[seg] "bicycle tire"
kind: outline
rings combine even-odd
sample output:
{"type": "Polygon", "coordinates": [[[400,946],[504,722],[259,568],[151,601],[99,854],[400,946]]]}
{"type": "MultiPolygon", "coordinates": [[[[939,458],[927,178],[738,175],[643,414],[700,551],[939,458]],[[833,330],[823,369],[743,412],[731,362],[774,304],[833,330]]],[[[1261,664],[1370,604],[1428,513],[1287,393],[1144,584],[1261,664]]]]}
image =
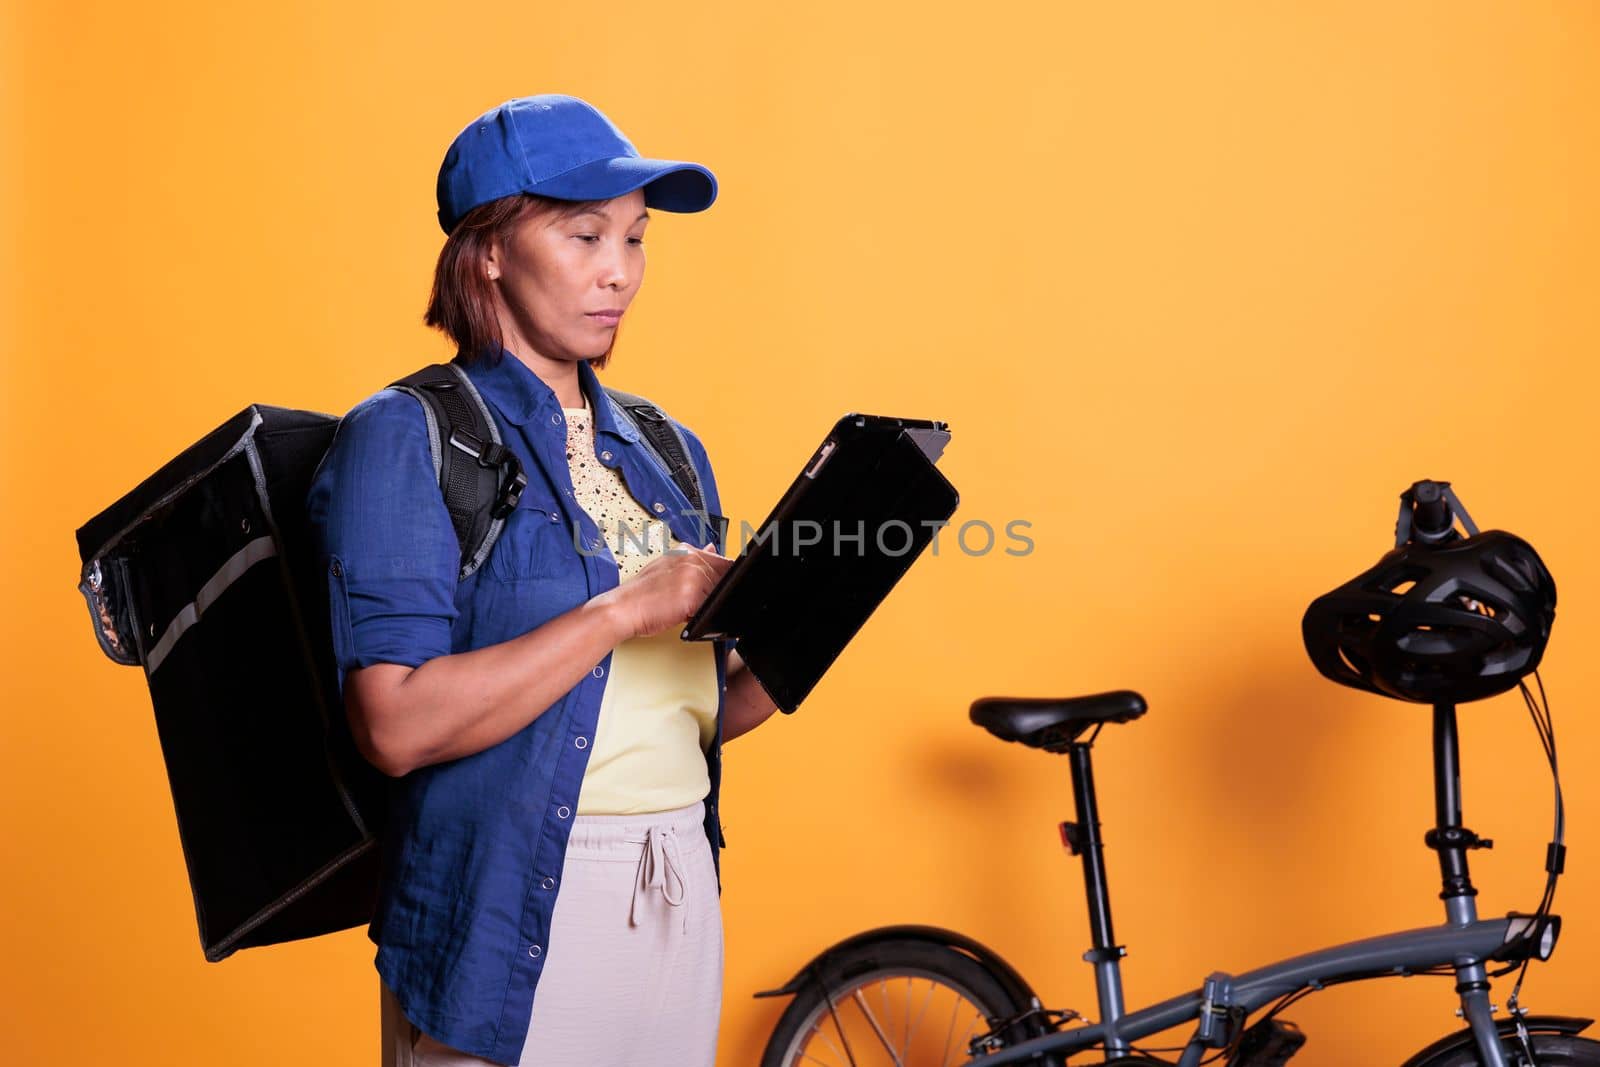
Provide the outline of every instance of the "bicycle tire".
{"type": "MultiPolygon", "coordinates": [[[[925,996],[917,1023],[930,1012],[933,999],[959,998],[975,1008],[981,1019],[969,1020],[969,1031],[976,1025],[978,1035],[1025,1011],[1030,1005],[1016,1003],[1005,987],[982,962],[956,948],[924,941],[907,939],[873,942],[833,956],[828,971],[803,984],[779,1019],[763,1053],[760,1067],[791,1067],[829,1063],[807,1039],[818,1032],[826,1038],[829,1027],[844,1047],[827,1039],[840,1054],[837,1063],[865,1067],[881,1062],[895,1062],[907,1067],[932,1067],[967,1062],[966,1039],[976,1035],[964,1031],[962,1040],[946,1039],[939,1047],[947,1054],[936,1060],[930,1054],[935,1041],[915,1044],[909,1032],[902,1047],[884,1057],[882,1050],[855,1046],[842,1023],[859,1033],[870,1033],[884,1046],[891,1046],[883,1022],[872,1009],[872,993],[857,997],[862,990],[905,979],[909,1015],[913,996],[925,996]],[[928,983],[925,994],[915,987],[917,982],[928,983]]],[[[1014,1024],[1000,1037],[1006,1045],[1043,1033],[1043,1023],[1033,1018],[1014,1024]]],[[[951,1029],[962,1020],[953,1014],[951,1029]]]]}
{"type": "MultiPolygon", "coordinates": [[[[1600,1041],[1567,1034],[1536,1033],[1530,1036],[1537,1067],[1600,1067],[1600,1041]]],[[[1482,1067],[1476,1046],[1470,1046],[1452,1050],[1428,1061],[1425,1067],[1482,1067]]],[[[1503,1035],[1503,1042],[1507,1047],[1511,1067],[1529,1067],[1514,1037],[1503,1035]]]]}

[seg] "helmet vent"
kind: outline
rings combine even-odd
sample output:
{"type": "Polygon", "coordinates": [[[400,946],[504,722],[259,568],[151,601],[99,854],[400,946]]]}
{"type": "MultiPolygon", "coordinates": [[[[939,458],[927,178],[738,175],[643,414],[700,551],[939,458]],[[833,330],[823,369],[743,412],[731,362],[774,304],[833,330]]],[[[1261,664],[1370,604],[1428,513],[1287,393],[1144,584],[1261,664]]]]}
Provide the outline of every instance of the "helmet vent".
{"type": "Polygon", "coordinates": [[[1438,543],[1409,542],[1386,554],[1375,566],[1311,603],[1302,620],[1302,635],[1313,662],[1325,676],[1341,684],[1416,703],[1477,701],[1506,691],[1537,667],[1549,635],[1556,603],[1554,581],[1530,545],[1505,531],[1492,530],[1438,543]]]}

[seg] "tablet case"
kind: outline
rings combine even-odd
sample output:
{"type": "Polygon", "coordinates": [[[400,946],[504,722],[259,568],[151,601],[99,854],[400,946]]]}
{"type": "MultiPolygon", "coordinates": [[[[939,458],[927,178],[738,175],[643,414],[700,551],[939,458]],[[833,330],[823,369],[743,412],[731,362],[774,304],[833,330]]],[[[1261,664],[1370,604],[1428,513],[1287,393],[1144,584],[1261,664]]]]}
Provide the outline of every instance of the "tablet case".
{"type": "Polygon", "coordinates": [[[934,465],[949,437],[948,424],[932,420],[914,420],[850,413],[839,420],[761,526],[751,533],[749,544],[689,622],[682,635],[687,640],[734,638],[740,655],[781,710],[792,714],[958,506],[958,492],[934,465]]]}

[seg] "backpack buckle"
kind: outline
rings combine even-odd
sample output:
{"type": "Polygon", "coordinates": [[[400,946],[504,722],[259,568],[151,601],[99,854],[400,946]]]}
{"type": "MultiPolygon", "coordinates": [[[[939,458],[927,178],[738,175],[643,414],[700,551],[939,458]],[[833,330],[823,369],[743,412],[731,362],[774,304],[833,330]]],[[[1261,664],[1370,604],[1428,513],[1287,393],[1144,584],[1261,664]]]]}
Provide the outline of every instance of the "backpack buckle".
{"type": "Polygon", "coordinates": [[[483,441],[468,431],[456,428],[451,435],[448,444],[473,457],[480,467],[497,470],[499,490],[490,512],[491,519],[503,519],[517,507],[528,480],[515,453],[502,443],[483,441]]]}
{"type": "Polygon", "coordinates": [[[520,468],[520,462],[515,455],[508,452],[508,462],[503,470],[507,475],[491,512],[491,517],[495,519],[504,519],[517,507],[528,480],[520,468]]]}
{"type": "Polygon", "coordinates": [[[474,458],[480,466],[487,468],[504,468],[513,464],[520,470],[520,464],[509,448],[501,443],[483,441],[469,431],[457,429],[452,432],[449,442],[452,446],[474,458]]]}
{"type": "MultiPolygon", "coordinates": [[[[488,467],[497,465],[487,459],[487,444],[469,431],[461,429],[454,429],[451,434],[448,443],[453,447],[472,457],[482,466],[488,467]]],[[[504,447],[496,445],[491,447],[504,447]]]]}
{"type": "Polygon", "coordinates": [[[652,405],[630,405],[629,410],[637,416],[651,422],[666,422],[666,417],[660,410],[652,405]]]}

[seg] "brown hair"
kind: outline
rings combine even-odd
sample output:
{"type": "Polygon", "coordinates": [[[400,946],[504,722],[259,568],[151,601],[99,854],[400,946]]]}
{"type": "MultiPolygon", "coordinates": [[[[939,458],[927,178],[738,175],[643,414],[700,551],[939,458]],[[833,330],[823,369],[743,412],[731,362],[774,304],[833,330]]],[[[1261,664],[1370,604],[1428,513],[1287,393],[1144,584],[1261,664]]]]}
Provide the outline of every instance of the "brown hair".
{"type": "MultiPolygon", "coordinates": [[[[465,362],[471,363],[481,359],[498,362],[503,341],[494,309],[492,285],[483,269],[484,260],[495,237],[504,245],[521,222],[534,215],[546,215],[561,219],[584,210],[597,202],[564,200],[520,192],[482,204],[468,211],[452,230],[439,254],[424,323],[441,331],[455,343],[465,362]]],[[[607,364],[615,344],[615,332],[611,348],[588,361],[596,371],[607,364]]]]}

